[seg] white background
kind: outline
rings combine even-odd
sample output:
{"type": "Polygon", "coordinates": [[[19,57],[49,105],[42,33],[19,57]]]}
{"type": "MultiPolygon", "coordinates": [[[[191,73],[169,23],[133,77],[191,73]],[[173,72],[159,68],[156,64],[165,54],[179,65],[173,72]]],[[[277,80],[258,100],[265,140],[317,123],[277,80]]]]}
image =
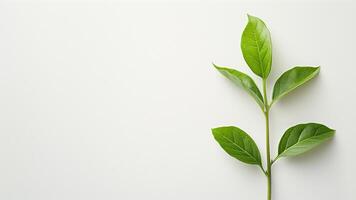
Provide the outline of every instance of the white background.
{"type": "Polygon", "coordinates": [[[266,22],[272,34],[273,46],[273,67],[269,80],[269,92],[278,75],[296,65],[321,65],[320,76],[284,98],[273,107],[271,113],[271,129],[272,151],[275,156],[280,136],[289,126],[305,122],[321,122],[337,130],[336,137],[318,149],[301,157],[280,160],[274,165],[273,190],[274,200],[351,200],[355,199],[356,178],[355,89],[356,3],[284,3],[202,2],[109,2],[39,2],[2,2],[0,8],[0,199],[7,200],[165,200],[218,200],[260,200],[266,198],[266,181],[259,168],[243,164],[228,156],[213,139],[209,128],[227,125],[240,126],[255,139],[265,160],[264,118],[258,106],[251,97],[224,78],[212,67],[211,62],[240,69],[254,77],[243,60],[239,45],[241,33],[247,22],[246,13],[258,16],[266,22]]]}

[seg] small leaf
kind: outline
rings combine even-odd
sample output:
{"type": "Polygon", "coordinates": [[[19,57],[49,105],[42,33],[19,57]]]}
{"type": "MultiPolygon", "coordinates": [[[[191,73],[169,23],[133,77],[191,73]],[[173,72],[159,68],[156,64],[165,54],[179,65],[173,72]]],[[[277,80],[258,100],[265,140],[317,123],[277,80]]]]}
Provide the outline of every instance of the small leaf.
{"type": "Polygon", "coordinates": [[[313,78],[319,73],[320,69],[320,67],[305,67],[297,66],[287,71],[281,75],[281,76],[276,82],[274,86],[273,93],[273,99],[272,104],[285,95],[296,88],[305,83],[313,78]]]}
{"type": "Polygon", "coordinates": [[[306,152],[310,150],[324,142],[334,136],[335,130],[329,128],[321,124],[313,123],[309,123],[307,124],[300,124],[292,127],[287,130],[282,137],[279,144],[278,154],[277,158],[281,157],[290,156],[295,156],[306,152]]]}
{"type": "Polygon", "coordinates": [[[244,59],[252,71],[257,75],[263,78],[267,78],[269,74],[271,69],[272,59],[272,45],[271,40],[270,33],[264,22],[260,19],[254,16],[248,15],[248,23],[243,32],[241,42],[241,47],[244,59]]]}
{"type": "Polygon", "coordinates": [[[249,164],[253,164],[261,166],[261,158],[259,150],[256,144],[253,140],[247,133],[240,129],[232,126],[222,127],[211,129],[215,139],[226,152],[233,157],[245,163],[249,164]]]}
{"type": "Polygon", "coordinates": [[[236,70],[223,67],[220,67],[214,64],[215,68],[218,69],[221,74],[222,74],[234,83],[239,86],[243,87],[256,101],[263,110],[264,103],[263,102],[263,98],[260,91],[257,86],[253,79],[250,77],[248,75],[236,70]]]}

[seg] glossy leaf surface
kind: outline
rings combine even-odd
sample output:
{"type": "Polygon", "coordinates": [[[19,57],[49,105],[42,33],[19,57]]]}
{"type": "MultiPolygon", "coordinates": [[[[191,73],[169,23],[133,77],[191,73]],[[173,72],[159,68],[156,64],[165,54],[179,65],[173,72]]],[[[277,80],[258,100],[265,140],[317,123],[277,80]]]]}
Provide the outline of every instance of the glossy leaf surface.
{"type": "Polygon", "coordinates": [[[288,93],[315,77],[319,72],[320,71],[320,67],[307,67],[297,66],[287,71],[280,76],[276,82],[274,86],[272,100],[273,98],[273,103],[288,93]]]}
{"type": "Polygon", "coordinates": [[[271,69],[272,59],[272,45],[271,40],[270,33],[264,22],[260,19],[254,16],[248,15],[248,23],[243,32],[241,42],[241,47],[244,59],[252,71],[257,75],[263,78],[267,78],[269,74],[271,69]]]}
{"type": "Polygon", "coordinates": [[[313,123],[309,123],[307,124],[300,124],[292,127],[287,130],[282,137],[279,144],[278,157],[289,156],[295,156],[306,152],[314,148],[334,136],[335,130],[329,128],[321,124],[313,123]]]}
{"type": "Polygon", "coordinates": [[[234,69],[227,68],[223,67],[220,67],[216,65],[214,65],[217,70],[226,77],[234,83],[239,86],[243,88],[254,98],[261,108],[263,108],[264,103],[263,102],[263,98],[260,91],[257,86],[253,79],[246,74],[243,73],[234,69]]]}
{"type": "Polygon", "coordinates": [[[256,144],[253,140],[247,133],[240,129],[232,126],[222,127],[211,129],[215,139],[226,152],[233,157],[245,163],[258,165],[261,166],[261,158],[259,150],[256,144]]]}

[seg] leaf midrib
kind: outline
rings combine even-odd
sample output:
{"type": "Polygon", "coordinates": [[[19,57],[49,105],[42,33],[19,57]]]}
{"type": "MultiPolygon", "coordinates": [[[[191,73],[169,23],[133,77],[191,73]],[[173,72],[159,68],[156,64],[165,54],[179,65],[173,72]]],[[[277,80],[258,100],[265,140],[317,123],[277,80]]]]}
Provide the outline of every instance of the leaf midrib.
{"type": "Polygon", "coordinates": [[[252,158],[253,158],[254,161],[260,165],[260,162],[257,161],[254,156],[253,156],[248,152],[244,149],[242,148],[233,141],[231,140],[227,137],[223,135],[223,138],[227,140],[237,147],[238,148],[244,152],[249,156],[252,158]]]}
{"type": "MultiPolygon", "coordinates": [[[[307,138],[307,139],[296,142],[296,143],[289,147],[284,149],[282,153],[277,156],[278,159],[279,157],[283,156],[284,153],[285,155],[285,151],[286,152],[297,145],[302,142],[306,142],[306,141],[314,139],[315,137],[322,136],[320,135],[314,135],[314,136],[307,138]]],[[[332,130],[327,132],[326,132],[321,135],[327,134],[331,134],[335,131],[332,130]]]]}
{"type": "Polygon", "coordinates": [[[262,61],[260,56],[261,56],[259,45],[257,41],[256,34],[257,30],[257,26],[258,22],[256,22],[256,25],[254,30],[253,31],[254,40],[257,48],[258,53],[259,63],[260,70],[262,77],[266,77],[265,76],[262,65],[262,61]]]}
{"type": "MultiPolygon", "coordinates": [[[[225,72],[233,79],[239,82],[240,85],[238,86],[242,86],[257,102],[259,106],[260,106],[262,110],[264,105],[262,94],[261,94],[259,89],[255,82],[251,77],[244,73],[234,69],[230,69],[225,67],[221,67],[215,66],[220,72],[224,71],[225,72]],[[242,79],[247,79],[252,83],[252,87],[252,88],[249,87],[247,87],[242,79]],[[255,91],[252,89],[254,86],[257,90],[258,91],[255,91]]],[[[227,76],[223,74],[225,77],[227,76]]],[[[229,77],[226,78],[230,79],[229,77]]]]}
{"type": "MultiPolygon", "coordinates": [[[[304,81],[300,82],[295,86],[294,86],[291,88],[287,90],[279,95],[278,96],[277,98],[272,100],[271,105],[275,102],[277,101],[291,91],[301,86],[302,84],[307,82],[313,78],[316,73],[318,73],[320,70],[318,67],[315,71],[308,76],[306,78],[304,81]]],[[[279,86],[280,88],[280,83],[279,86]]]]}

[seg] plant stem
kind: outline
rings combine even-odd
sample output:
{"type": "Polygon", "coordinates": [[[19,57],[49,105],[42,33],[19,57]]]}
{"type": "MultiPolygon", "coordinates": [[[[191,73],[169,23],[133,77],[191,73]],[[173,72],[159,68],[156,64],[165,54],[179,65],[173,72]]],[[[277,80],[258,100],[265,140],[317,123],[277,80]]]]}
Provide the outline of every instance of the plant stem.
{"type": "Polygon", "coordinates": [[[269,113],[270,107],[268,103],[268,100],[266,92],[266,79],[263,79],[263,88],[265,111],[264,109],[266,128],[266,143],[267,161],[267,187],[268,185],[267,194],[267,200],[271,200],[271,195],[272,183],[271,185],[272,176],[271,165],[272,165],[270,157],[270,151],[269,132],[269,113]]]}

